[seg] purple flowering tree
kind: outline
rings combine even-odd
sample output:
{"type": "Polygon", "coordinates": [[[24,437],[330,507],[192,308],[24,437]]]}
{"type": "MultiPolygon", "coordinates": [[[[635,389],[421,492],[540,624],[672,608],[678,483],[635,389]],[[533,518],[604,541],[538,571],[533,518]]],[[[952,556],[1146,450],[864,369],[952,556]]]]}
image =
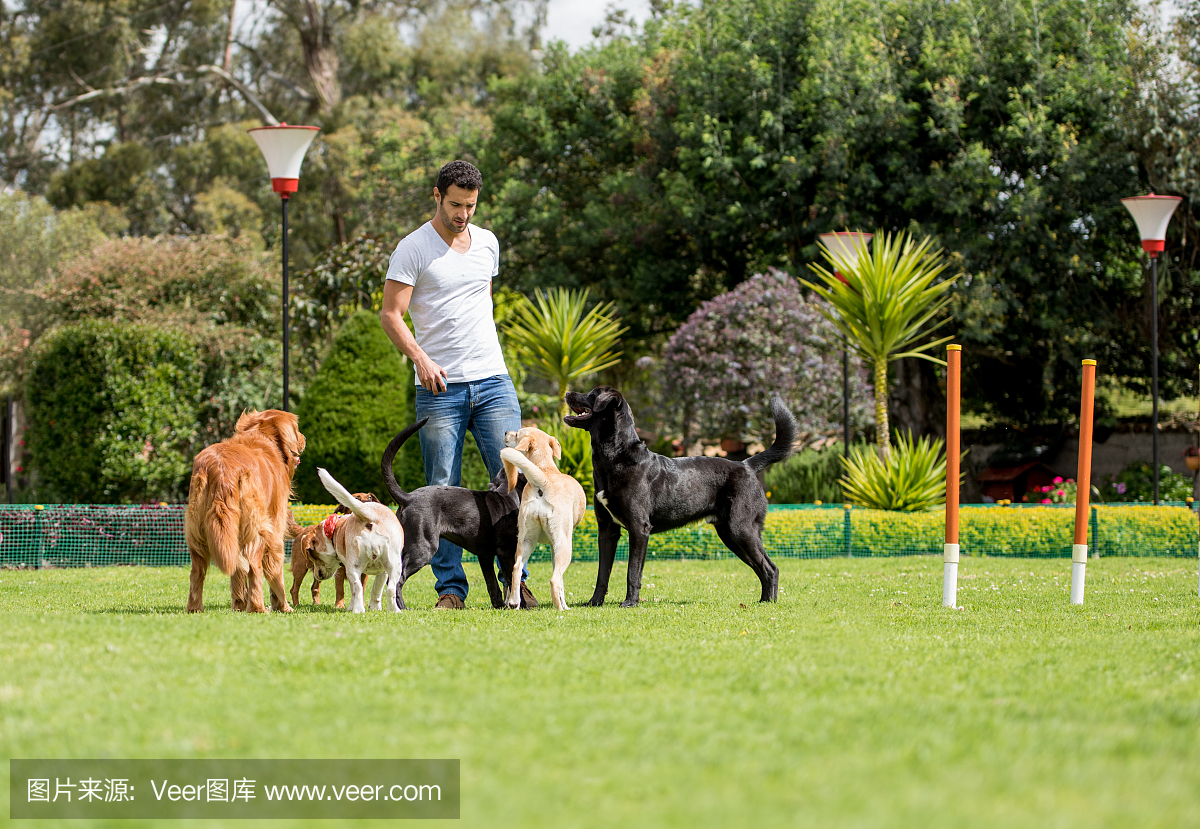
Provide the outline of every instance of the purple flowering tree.
{"type": "MultiPolygon", "coordinates": [[[[663,409],[686,440],[697,437],[738,439],[748,442],[773,435],[768,401],[775,395],[783,397],[796,417],[801,431],[812,433],[840,430],[842,389],[842,348],[839,335],[818,309],[819,298],[805,299],[795,278],[773,268],[766,273],[752,276],[734,289],[701,305],[676,331],[664,347],[659,367],[663,409]]],[[[871,391],[857,356],[850,352],[851,426],[860,427],[869,422],[871,391]]]]}

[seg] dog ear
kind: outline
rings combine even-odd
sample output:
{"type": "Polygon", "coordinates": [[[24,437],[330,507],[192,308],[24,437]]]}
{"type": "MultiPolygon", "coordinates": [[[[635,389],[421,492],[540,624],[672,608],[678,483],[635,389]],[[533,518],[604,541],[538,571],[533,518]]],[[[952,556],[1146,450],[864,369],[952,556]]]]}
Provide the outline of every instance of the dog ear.
{"type": "Polygon", "coordinates": [[[238,419],[235,426],[235,433],[241,433],[257,427],[263,420],[263,414],[253,409],[248,410],[244,410],[242,414],[238,419]]]}
{"type": "Polygon", "coordinates": [[[608,409],[617,407],[623,402],[623,398],[619,392],[614,389],[607,387],[601,387],[595,397],[594,401],[595,405],[592,408],[594,413],[598,413],[608,409]]]}
{"type": "Polygon", "coordinates": [[[529,450],[532,440],[530,435],[526,434],[518,443],[514,448],[517,451],[525,455],[529,450]]]}
{"type": "Polygon", "coordinates": [[[549,441],[550,447],[555,461],[560,461],[562,456],[562,450],[561,445],[557,438],[550,436],[549,441]]]}

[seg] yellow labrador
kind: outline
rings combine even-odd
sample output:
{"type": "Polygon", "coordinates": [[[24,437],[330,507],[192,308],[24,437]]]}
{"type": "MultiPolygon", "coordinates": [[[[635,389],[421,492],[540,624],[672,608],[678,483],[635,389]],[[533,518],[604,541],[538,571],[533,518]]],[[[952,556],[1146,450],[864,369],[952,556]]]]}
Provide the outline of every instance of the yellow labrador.
{"type": "Polygon", "coordinates": [[[561,459],[561,447],[557,439],[536,428],[528,427],[505,435],[506,448],[500,452],[509,483],[509,492],[516,486],[518,471],[525,473],[526,482],[518,516],[518,545],[507,603],[510,608],[520,607],[519,583],[522,566],[528,560],[538,543],[545,540],[552,546],[554,566],[551,580],[552,596],[556,609],[567,610],[563,577],[572,557],[573,530],[584,518],[587,498],[582,487],[572,476],[559,472],[555,462],[561,459]]]}

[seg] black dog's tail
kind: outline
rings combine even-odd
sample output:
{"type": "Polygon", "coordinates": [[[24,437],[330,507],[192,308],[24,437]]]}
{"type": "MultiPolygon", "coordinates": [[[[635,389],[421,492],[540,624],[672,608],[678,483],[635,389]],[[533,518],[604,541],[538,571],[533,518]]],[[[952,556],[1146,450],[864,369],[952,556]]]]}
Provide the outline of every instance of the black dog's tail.
{"type": "Polygon", "coordinates": [[[772,413],[775,421],[776,431],[774,442],[769,448],[743,461],[748,466],[757,473],[774,463],[784,460],[792,454],[797,432],[797,425],[794,417],[781,398],[773,397],[771,401],[772,413]]]}
{"type": "Polygon", "coordinates": [[[381,466],[382,476],[391,495],[402,508],[406,506],[412,501],[412,495],[402,490],[395,477],[393,467],[394,458],[405,441],[426,424],[428,416],[402,430],[391,440],[383,452],[381,466]]]}

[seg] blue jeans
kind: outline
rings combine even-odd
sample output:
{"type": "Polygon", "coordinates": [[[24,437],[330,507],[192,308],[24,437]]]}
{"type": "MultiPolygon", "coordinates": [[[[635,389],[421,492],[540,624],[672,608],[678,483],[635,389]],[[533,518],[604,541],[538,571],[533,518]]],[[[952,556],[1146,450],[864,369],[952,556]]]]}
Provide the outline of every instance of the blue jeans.
{"type": "MultiPolygon", "coordinates": [[[[422,387],[416,389],[415,409],[418,421],[428,415],[429,421],[419,432],[427,484],[461,486],[462,458],[467,430],[474,436],[490,476],[494,477],[503,468],[499,453],[504,446],[504,432],[521,428],[520,409],[514,386],[508,375],[498,375],[473,382],[448,383],[446,391],[435,394],[422,387]]],[[[468,584],[462,564],[462,548],[442,539],[431,563],[438,595],[453,594],[466,601],[468,584]]],[[[499,578],[507,585],[509,574],[501,573],[499,578]]],[[[524,570],[522,580],[528,575],[524,570]]]]}

